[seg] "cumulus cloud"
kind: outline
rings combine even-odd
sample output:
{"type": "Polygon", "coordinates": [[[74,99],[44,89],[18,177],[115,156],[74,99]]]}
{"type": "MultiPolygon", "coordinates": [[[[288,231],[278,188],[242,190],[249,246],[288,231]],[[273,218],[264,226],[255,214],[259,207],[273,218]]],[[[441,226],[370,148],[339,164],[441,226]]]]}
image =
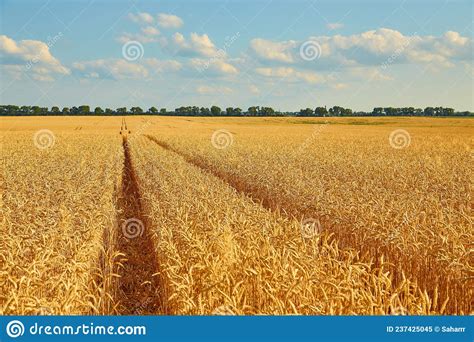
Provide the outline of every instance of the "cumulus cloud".
{"type": "Polygon", "coordinates": [[[148,25],[156,23],[161,27],[169,29],[170,28],[180,28],[183,24],[183,20],[179,17],[175,15],[166,13],[158,13],[156,20],[152,14],[145,12],[140,12],[136,13],[129,13],[128,18],[132,21],[141,25],[148,25]]]}
{"type": "Polygon", "coordinates": [[[411,36],[404,35],[398,31],[385,28],[368,31],[362,33],[346,36],[341,35],[327,36],[313,36],[304,41],[296,41],[292,40],[276,42],[258,38],[251,41],[250,46],[252,53],[263,63],[298,64],[307,68],[322,69],[328,69],[336,66],[353,67],[364,65],[375,65],[401,63],[432,63],[438,66],[450,67],[458,60],[469,60],[473,58],[473,47],[472,38],[463,37],[457,32],[449,31],[441,36],[421,36],[416,34],[411,36]],[[309,62],[300,56],[300,47],[306,41],[314,41],[320,46],[320,54],[319,58],[309,62]]]}
{"type": "Polygon", "coordinates": [[[148,36],[156,36],[160,34],[160,31],[156,28],[152,26],[145,26],[147,27],[143,27],[142,30],[143,34],[147,35],[148,36]]]}
{"type": "Polygon", "coordinates": [[[177,72],[183,69],[182,63],[174,60],[160,60],[156,58],[144,58],[136,62],[130,62],[123,59],[102,59],[87,61],[73,63],[73,68],[76,74],[83,78],[105,78],[121,80],[122,79],[141,79],[150,77],[154,74],[158,74],[166,72],[177,72]]]}
{"type": "Polygon", "coordinates": [[[186,57],[194,57],[198,56],[207,57],[225,57],[225,52],[216,48],[216,47],[207,34],[200,35],[196,33],[191,33],[189,39],[186,39],[183,34],[177,32],[170,39],[166,39],[161,41],[162,46],[170,53],[186,57]]]}
{"type": "Polygon", "coordinates": [[[233,75],[238,73],[238,69],[236,67],[222,59],[217,58],[213,59],[204,59],[194,58],[190,60],[190,66],[194,69],[202,73],[207,73],[217,75],[233,75]]]}
{"type": "Polygon", "coordinates": [[[150,67],[151,71],[158,73],[166,72],[179,71],[183,69],[183,67],[181,63],[177,61],[173,60],[160,60],[156,58],[147,58],[149,59],[145,59],[143,63],[147,66],[150,67]]]}
{"type": "Polygon", "coordinates": [[[144,12],[139,12],[135,14],[131,13],[128,14],[129,19],[136,23],[143,24],[151,24],[154,22],[154,18],[151,14],[144,12]]]}
{"type": "Polygon", "coordinates": [[[124,33],[120,36],[117,39],[117,41],[123,44],[124,44],[131,41],[138,41],[142,43],[150,43],[159,41],[159,39],[160,31],[154,27],[152,26],[146,26],[141,28],[141,32],[139,33],[131,34],[133,33],[124,33]]]}
{"type": "Polygon", "coordinates": [[[255,71],[258,74],[262,76],[272,78],[272,77],[277,78],[285,78],[291,81],[292,80],[294,81],[301,80],[311,84],[323,82],[324,80],[322,76],[320,76],[313,72],[307,71],[299,71],[293,68],[289,67],[279,67],[275,68],[265,67],[263,68],[256,68],[255,71]]]}
{"type": "Polygon", "coordinates": [[[86,61],[73,63],[73,67],[74,71],[84,78],[97,78],[126,79],[140,79],[148,77],[149,75],[147,68],[140,64],[132,63],[122,59],[100,59],[98,60],[86,61]]]}
{"type": "Polygon", "coordinates": [[[179,17],[175,15],[163,13],[159,13],[158,16],[157,21],[159,26],[165,28],[180,28],[183,24],[183,20],[179,17]]]}
{"type": "Polygon", "coordinates": [[[66,67],[62,65],[60,61],[51,54],[50,49],[52,43],[50,42],[46,43],[41,41],[33,40],[22,40],[17,42],[5,35],[0,35],[0,58],[3,69],[9,73],[13,78],[21,78],[22,74],[29,73],[33,79],[44,81],[50,81],[54,79],[53,75],[66,75],[70,74],[70,70],[66,67]]]}
{"type": "Polygon", "coordinates": [[[149,13],[144,12],[140,12],[135,14],[131,12],[128,16],[130,20],[142,26],[141,31],[137,33],[131,33],[127,32],[118,37],[117,41],[123,44],[129,41],[134,40],[143,43],[150,43],[157,42],[161,40],[165,41],[165,38],[159,38],[160,32],[154,25],[157,25],[164,28],[177,28],[181,27],[183,23],[182,19],[174,15],[162,13],[158,14],[156,21],[154,16],[149,13]]]}
{"type": "Polygon", "coordinates": [[[264,60],[276,61],[286,63],[294,63],[293,50],[298,46],[298,42],[294,41],[275,42],[258,38],[257,38],[250,41],[250,46],[253,51],[256,55],[264,60]]]}
{"type": "Polygon", "coordinates": [[[336,30],[340,29],[344,27],[344,24],[340,23],[336,23],[338,22],[334,23],[329,23],[325,26],[330,30],[336,30]]]}

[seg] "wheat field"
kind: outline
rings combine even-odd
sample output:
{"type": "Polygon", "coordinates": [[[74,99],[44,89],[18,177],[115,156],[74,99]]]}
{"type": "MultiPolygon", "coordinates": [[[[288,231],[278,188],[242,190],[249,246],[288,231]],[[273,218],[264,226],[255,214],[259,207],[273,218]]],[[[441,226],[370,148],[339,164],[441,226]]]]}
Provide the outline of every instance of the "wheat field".
{"type": "Polygon", "coordinates": [[[1,132],[0,283],[0,315],[90,314],[253,315],[342,315],[473,314],[473,206],[472,193],[474,122],[466,118],[200,118],[135,116],[123,119],[119,117],[84,117],[2,118],[1,132]]]}

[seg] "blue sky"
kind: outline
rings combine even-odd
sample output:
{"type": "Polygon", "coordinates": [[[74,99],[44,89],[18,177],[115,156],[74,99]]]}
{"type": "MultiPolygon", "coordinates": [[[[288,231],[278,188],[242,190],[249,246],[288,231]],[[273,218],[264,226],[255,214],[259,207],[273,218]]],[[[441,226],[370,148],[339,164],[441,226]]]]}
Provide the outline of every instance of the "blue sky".
{"type": "Polygon", "coordinates": [[[283,1],[279,0],[237,1],[159,1],[66,0],[10,1],[1,0],[0,10],[1,104],[68,106],[85,104],[114,108],[122,106],[165,107],[170,109],[183,105],[211,106],[215,104],[222,107],[259,105],[270,106],[282,110],[296,110],[307,107],[340,105],[358,110],[370,110],[376,106],[449,106],[461,110],[473,110],[473,1],[454,0],[450,1],[374,1],[283,1]]]}

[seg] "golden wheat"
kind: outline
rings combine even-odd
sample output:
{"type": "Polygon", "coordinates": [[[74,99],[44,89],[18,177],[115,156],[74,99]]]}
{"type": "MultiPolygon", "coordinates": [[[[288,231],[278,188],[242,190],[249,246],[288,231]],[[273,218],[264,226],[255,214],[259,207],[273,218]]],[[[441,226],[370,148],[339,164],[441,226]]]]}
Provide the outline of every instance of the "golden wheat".
{"type": "Polygon", "coordinates": [[[127,119],[128,131],[120,135],[120,118],[5,118],[12,132],[1,131],[0,220],[0,314],[460,314],[473,313],[472,254],[473,226],[472,218],[473,130],[472,120],[402,119],[270,119],[154,118],[139,117],[127,119]],[[392,132],[403,127],[412,141],[402,149],[394,148],[389,139],[392,132]],[[34,136],[43,125],[55,132],[53,146],[38,146],[34,136]],[[130,219],[142,222],[144,231],[132,236],[125,234],[122,226],[130,219]]]}
{"type": "Polygon", "coordinates": [[[119,137],[78,136],[69,134],[55,136],[54,146],[43,149],[35,147],[31,134],[3,134],[2,139],[2,167],[1,180],[2,200],[0,212],[1,221],[0,262],[0,314],[81,314],[110,312],[113,305],[111,301],[114,251],[113,242],[116,231],[115,226],[116,214],[114,190],[119,180],[123,157],[119,137]]]}

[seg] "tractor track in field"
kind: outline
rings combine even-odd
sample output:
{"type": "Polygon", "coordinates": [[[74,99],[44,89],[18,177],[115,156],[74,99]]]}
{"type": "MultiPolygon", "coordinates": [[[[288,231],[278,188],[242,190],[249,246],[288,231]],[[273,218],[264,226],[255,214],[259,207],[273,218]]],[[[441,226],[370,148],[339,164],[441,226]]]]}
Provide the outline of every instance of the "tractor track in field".
{"type": "Polygon", "coordinates": [[[153,274],[158,272],[159,266],[153,242],[148,229],[147,219],[143,212],[142,200],[132,162],[131,155],[126,135],[123,135],[124,164],[122,178],[122,185],[118,201],[119,211],[119,219],[117,248],[119,252],[123,254],[120,261],[117,296],[115,300],[118,304],[118,313],[125,315],[136,315],[159,314],[163,313],[164,304],[162,298],[162,288],[158,276],[153,274]]]}
{"type": "Polygon", "coordinates": [[[271,196],[262,195],[258,195],[256,190],[249,189],[247,182],[241,181],[237,178],[229,176],[228,174],[209,167],[206,163],[196,158],[190,157],[190,156],[171,146],[165,142],[161,141],[155,137],[148,135],[144,136],[159,146],[167,150],[175,153],[182,157],[187,162],[204,171],[209,173],[218,178],[237,191],[244,194],[250,198],[256,203],[262,205],[265,209],[279,212],[281,211],[281,207],[279,203],[274,201],[271,196]]]}
{"type": "MultiPolygon", "coordinates": [[[[215,176],[239,192],[244,194],[250,198],[256,203],[260,204],[267,210],[284,213],[288,217],[299,219],[303,219],[306,217],[312,218],[311,211],[307,213],[303,210],[290,204],[283,206],[273,198],[269,192],[264,189],[251,187],[246,181],[226,172],[222,172],[212,167],[207,163],[199,158],[193,157],[177,149],[165,142],[153,136],[145,135],[151,141],[155,143],[159,146],[180,156],[187,162],[196,167],[215,176]]],[[[338,247],[342,250],[349,250],[358,254],[359,261],[372,263],[372,269],[377,270],[381,265],[380,257],[389,254],[388,247],[384,247],[377,251],[375,258],[370,258],[370,250],[361,249],[353,243],[353,233],[339,229],[331,219],[324,217],[316,217],[324,231],[335,234],[330,238],[336,240],[338,247]]],[[[386,265],[393,277],[393,282],[397,285],[404,281],[405,277],[404,271],[398,268],[393,264],[386,265]]],[[[419,278],[415,275],[409,274],[408,279],[413,282],[417,282],[429,295],[433,295],[433,289],[428,281],[419,278]]],[[[448,284],[442,280],[439,283],[438,291],[445,297],[449,295],[449,291],[448,284]]],[[[448,308],[448,313],[457,311],[450,311],[448,308]]],[[[456,287],[460,285],[455,284],[456,287]]]]}

